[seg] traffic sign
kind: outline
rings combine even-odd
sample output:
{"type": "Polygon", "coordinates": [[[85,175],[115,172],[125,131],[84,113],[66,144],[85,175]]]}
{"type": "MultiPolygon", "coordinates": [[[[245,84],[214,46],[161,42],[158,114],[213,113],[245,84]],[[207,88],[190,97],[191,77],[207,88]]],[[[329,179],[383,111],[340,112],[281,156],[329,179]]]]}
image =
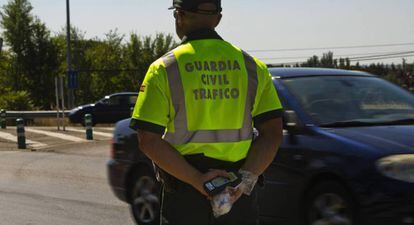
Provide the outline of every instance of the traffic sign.
{"type": "Polygon", "coordinates": [[[68,71],[68,88],[71,89],[77,89],[79,85],[78,78],[78,72],[76,71],[68,71]]]}

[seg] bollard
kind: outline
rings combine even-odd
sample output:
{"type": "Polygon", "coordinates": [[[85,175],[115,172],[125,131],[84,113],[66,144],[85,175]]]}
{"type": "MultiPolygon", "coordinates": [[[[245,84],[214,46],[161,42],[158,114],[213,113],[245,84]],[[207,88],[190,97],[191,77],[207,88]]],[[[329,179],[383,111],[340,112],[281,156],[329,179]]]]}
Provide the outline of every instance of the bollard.
{"type": "Polygon", "coordinates": [[[25,132],[24,123],[24,119],[20,118],[18,118],[17,120],[16,118],[17,129],[18,145],[18,149],[26,149],[26,143],[25,132]]]}
{"type": "Polygon", "coordinates": [[[1,129],[6,129],[7,127],[6,121],[7,123],[6,116],[6,110],[2,109],[1,108],[0,115],[0,119],[1,129]]]}
{"type": "Polygon", "coordinates": [[[87,114],[84,116],[84,120],[86,131],[86,139],[89,140],[93,140],[93,135],[92,120],[92,116],[91,114],[87,114]]]}

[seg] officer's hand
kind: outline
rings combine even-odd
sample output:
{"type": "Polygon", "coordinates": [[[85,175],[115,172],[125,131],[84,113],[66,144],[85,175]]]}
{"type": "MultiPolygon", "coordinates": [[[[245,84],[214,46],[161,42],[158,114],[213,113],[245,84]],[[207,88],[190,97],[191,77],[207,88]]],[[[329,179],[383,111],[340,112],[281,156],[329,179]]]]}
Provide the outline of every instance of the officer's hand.
{"type": "Polygon", "coordinates": [[[230,178],[228,172],[223,170],[212,169],[208,172],[204,174],[199,178],[197,183],[194,186],[199,192],[208,197],[210,197],[204,189],[204,183],[213,179],[217,177],[225,177],[230,178]]]}
{"type": "Polygon", "coordinates": [[[238,187],[227,187],[228,189],[229,194],[230,192],[230,202],[233,204],[238,201],[241,196],[243,195],[243,191],[242,188],[238,187]]]}

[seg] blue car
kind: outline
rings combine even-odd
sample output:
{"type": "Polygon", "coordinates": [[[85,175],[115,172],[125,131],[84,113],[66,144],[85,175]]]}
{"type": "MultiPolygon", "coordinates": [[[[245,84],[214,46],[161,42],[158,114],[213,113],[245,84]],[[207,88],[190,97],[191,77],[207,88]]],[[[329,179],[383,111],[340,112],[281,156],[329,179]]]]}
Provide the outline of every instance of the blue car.
{"type": "MultiPolygon", "coordinates": [[[[284,140],[274,161],[264,174],[266,184],[260,189],[259,201],[261,224],[316,225],[398,225],[414,224],[414,95],[407,91],[376,76],[362,72],[331,69],[307,68],[272,68],[273,81],[285,109],[284,118],[284,140]]],[[[159,185],[155,180],[152,170],[152,163],[139,151],[136,132],[128,128],[129,119],[118,122],[115,130],[112,157],[108,163],[108,174],[111,187],[119,198],[131,204],[132,213],[138,224],[157,224],[159,204],[158,197],[159,185]]]]}
{"type": "Polygon", "coordinates": [[[69,112],[68,117],[71,123],[80,123],[84,125],[84,117],[87,113],[92,115],[92,124],[94,125],[100,123],[115,123],[123,119],[130,117],[131,111],[135,105],[138,93],[132,92],[123,92],[121,93],[117,93],[106,96],[102,99],[95,103],[79,106],[73,109],[69,112]]]}

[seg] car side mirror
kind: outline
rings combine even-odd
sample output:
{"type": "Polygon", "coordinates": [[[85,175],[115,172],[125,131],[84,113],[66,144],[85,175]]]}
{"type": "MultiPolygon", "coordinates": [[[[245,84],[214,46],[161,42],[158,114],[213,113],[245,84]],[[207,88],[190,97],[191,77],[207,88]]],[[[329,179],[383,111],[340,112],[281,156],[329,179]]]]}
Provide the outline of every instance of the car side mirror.
{"type": "Polygon", "coordinates": [[[302,132],[303,132],[303,127],[297,116],[296,112],[292,110],[285,110],[283,115],[284,129],[285,129],[291,134],[298,134],[302,132]]]}

